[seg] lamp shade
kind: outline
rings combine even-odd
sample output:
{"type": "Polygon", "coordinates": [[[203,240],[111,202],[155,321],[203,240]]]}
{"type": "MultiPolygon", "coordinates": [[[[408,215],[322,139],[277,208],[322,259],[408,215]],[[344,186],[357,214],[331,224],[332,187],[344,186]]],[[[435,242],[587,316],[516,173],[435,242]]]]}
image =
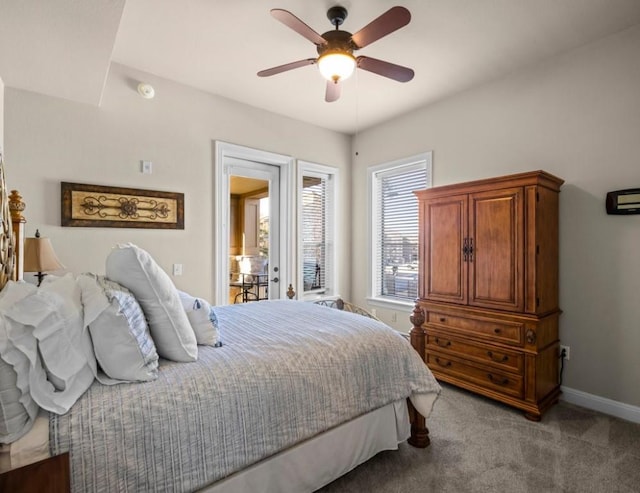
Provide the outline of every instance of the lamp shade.
{"type": "Polygon", "coordinates": [[[43,272],[60,270],[64,268],[57,256],[49,239],[50,238],[40,237],[38,231],[35,238],[26,238],[24,250],[24,272],[43,272]]]}
{"type": "Polygon", "coordinates": [[[350,77],[353,73],[356,67],[356,60],[351,54],[341,51],[339,52],[328,52],[320,56],[317,63],[320,72],[327,80],[336,82],[344,80],[350,77]]]}

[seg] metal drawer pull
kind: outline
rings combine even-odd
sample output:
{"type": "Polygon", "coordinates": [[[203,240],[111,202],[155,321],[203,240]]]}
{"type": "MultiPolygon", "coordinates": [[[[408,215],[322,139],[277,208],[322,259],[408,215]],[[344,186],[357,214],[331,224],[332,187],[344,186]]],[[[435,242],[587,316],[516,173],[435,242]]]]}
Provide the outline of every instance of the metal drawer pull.
{"type": "Polygon", "coordinates": [[[450,362],[452,361],[446,361],[444,364],[439,358],[435,357],[437,358],[435,359],[438,364],[445,367],[450,367],[452,363],[450,362]]]}
{"type": "Polygon", "coordinates": [[[444,341],[444,343],[443,344],[439,338],[435,338],[435,341],[438,346],[443,347],[447,347],[451,346],[451,342],[449,341],[444,341]]]}
{"type": "Polygon", "coordinates": [[[502,357],[499,357],[499,355],[496,355],[496,357],[494,357],[494,353],[491,352],[493,351],[488,351],[487,354],[493,361],[498,362],[507,362],[509,358],[507,355],[502,355],[502,357]]]}
{"type": "Polygon", "coordinates": [[[507,385],[509,382],[508,378],[506,378],[506,377],[501,380],[500,380],[496,378],[491,374],[487,374],[489,380],[493,383],[497,385],[507,385]]]}
{"type": "Polygon", "coordinates": [[[502,330],[501,328],[494,328],[494,333],[497,334],[501,334],[502,330]]]}
{"type": "Polygon", "coordinates": [[[446,318],[442,317],[438,320],[442,323],[446,322],[446,318]]]}

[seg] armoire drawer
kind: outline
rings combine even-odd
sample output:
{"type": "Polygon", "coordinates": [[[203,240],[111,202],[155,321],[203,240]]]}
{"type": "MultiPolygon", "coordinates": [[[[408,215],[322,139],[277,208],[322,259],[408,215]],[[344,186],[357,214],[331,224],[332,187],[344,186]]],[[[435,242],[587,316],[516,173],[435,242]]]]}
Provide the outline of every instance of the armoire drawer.
{"type": "Polygon", "coordinates": [[[515,372],[522,375],[524,371],[524,355],[519,352],[511,350],[499,348],[443,333],[435,332],[428,328],[426,338],[426,347],[428,351],[442,352],[480,363],[485,364],[507,371],[515,372]]]}
{"type": "Polygon", "coordinates": [[[437,378],[439,373],[445,374],[498,392],[518,398],[523,398],[524,394],[524,381],[522,376],[499,371],[494,368],[481,366],[483,365],[474,366],[463,362],[454,357],[450,357],[444,354],[427,351],[426,360],[428,366],[437,378]]]}
{"type": "Polygon", "coordinates": [[[426,315],[426,323],[435,326],[443,326],[448,329],[455,330],[473,336],[487,339],[496,342],[520,346],[524,345],[524,324],[516,322],[510,322],[502,320],[494,320],[487,318],[473,318],[427,310],[426,315]]]}

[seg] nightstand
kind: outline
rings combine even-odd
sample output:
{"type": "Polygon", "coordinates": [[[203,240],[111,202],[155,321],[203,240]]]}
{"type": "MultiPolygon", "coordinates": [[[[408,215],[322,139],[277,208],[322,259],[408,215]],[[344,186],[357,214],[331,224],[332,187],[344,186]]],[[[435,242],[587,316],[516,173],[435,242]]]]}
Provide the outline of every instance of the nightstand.
{"type": "Polygon", "coordinates": [[[69,457],[69,453],[65,453],[52,457],[18,468],[0,474],[0,492],[23,493],[70,493],[70,480],[69,457]]]}

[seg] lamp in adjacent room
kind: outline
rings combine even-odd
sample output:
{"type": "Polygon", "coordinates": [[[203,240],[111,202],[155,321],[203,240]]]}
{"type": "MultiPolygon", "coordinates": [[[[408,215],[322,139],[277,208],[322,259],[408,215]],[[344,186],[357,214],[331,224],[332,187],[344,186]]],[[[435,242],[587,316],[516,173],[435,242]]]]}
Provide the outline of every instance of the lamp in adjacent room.
{"type": "Polygon", "coordinates": [[[40,236],[39,230],[36,230],[35,238],[25,238],[24,255],[24,272],[35,272],[38,282],[37,284],[39,287],[47,271],[56,271],[64,268],[56,255],[51,242],[48,238],[40,236]]]}

